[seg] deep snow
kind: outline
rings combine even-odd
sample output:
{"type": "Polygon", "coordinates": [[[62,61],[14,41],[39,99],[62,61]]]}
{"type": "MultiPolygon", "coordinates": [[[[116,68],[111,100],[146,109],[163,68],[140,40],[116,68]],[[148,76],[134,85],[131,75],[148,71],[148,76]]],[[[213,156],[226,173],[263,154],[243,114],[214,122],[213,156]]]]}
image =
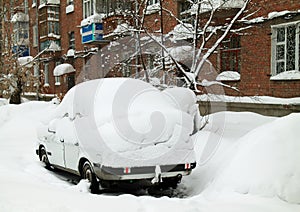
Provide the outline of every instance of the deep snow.
{"type": "Polygon", "coordinates": [[[218,211],[226,212],[241,211],[275,212],[279,211],[290,212],[300,211],[299,187],[300,181],[299,135],[300,113],[281,118],[266,117],[251,113],[245,113],[223,112],[209,116],[209,124],[201,131],[194,136],[196,153],[199,161],[203,163],[197,167],[191,175],[184,178],[178,189],[186,194],[187,198],[183,199],[166,197],[156,198],[149,196],[142,196],[138,197],[127,194],[112,196],[105,194],[98,195],[90,194],[87,189],[88,184],[82,180],[78,185],[73,185],[60,179],[50,171],[45,170],[35,154],[36,127],[41,119],[54,110],[56,105],[52,103],[36,102],[28,102],[21,105],[8,105],[0,106],[0,205],[0,211],[86,211],[90,209],[96,210],[113,211],[205,211],[213,212],[218,211]],[[206,143],[216,140],[217,148],[206,160],[201,160],[206,150],[206,143]]]}

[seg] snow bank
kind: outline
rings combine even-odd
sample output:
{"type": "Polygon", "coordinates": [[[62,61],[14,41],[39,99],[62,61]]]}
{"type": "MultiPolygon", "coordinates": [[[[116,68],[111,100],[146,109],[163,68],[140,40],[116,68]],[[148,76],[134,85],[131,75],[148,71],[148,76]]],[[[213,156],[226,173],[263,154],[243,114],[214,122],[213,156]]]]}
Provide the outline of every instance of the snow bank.
{"type": "MultiPolygon", "coordinates": [[[[236,143],[245,139],[238,139],[248,133],[256,132],[255,128],[267,123],[270,131],[276,125],[285,131],[291,129],[286,140],[292,145],[288,146],[280,139],[280,145],[274,145],[274,154],[278,154],[278,147],[283,146],[283,152],[293,153],[284,160],[273,161],[271,165],[278,164],[284,172],[290,168],[283,166],[284,161],[291,168],[292,159],[297,159],[299,153],[292,149],[297,141],[290,142],[289,139],[299,134],[296,128],[299,124],[299,115],[294,115],[281,119],[261,116],[253,113],[245,113],[223,112],[210,115],[209,124],[197,134],[196,150],[199,158],[207,140],[205,137],[220,135],[222,139],[221,144],[211,160],[203,166],[197,166],[190,176],[183,178],[183,182],[176,191],[182,192],[187,198],[183,199],[177,198],[142,196],[137,197],[133,195],[114,193],[93,195],[87,191],[88,183],[84,180],[75,186],[65,181],[62,176],[52,171],[45,169],[34,152],[36,135],[35,129],[41,119],[52,113],[57,106],[53,103],[37,102],[30,102],[20,105],[6,105],[0,107],[0,133],[0,188],[0,212],[39,211],[51,212],[56,211],[95,211],[100,209],[106,211],[148,211],[178,211],[189,212],[193,211],[214,212],[254,212],[300,212],[300,205],[295,205],[282,201],[278,198],[268,198],[250,194],[245,195],[236,192],[218,191],[212,183],[213,179],[221,176],[221,170],[227,167],[228,159],[234,156],[232,149],[239,150],[239,148],[234,148],[236,143]]],[[[260,145],[250,143],[257,143],[254,133],[241,150],[247,151],[250,146],[260,149],[260,145]]],[[[287,182],[286,187],[282,189],[288,195],[287,189],[294,190],[288,185],[296,185],[297,179],[292,177],[293,181],[287,182]]],[[[262,145],[262,151],[267,149],[268,154],[262,158],[263,164],[269,154],[273,154],[273,149],[268,149],[266,143],[262,145]]],[[[299,161],[295,160],[293,164],[295,178],[297,173],[299,161]]],[[[276,140],[277,128],[274,128],[275,133],[269,135],[276,140]]],[[[248,155],[243,156],[241,151],[240,155],[243,160],[248,155]]],[[[268,142],[273,147],[274,143],[264,140],[263,142],[268,142]]],[[[240,169],[233,172],[242,174],[240,169]]],[[[247,162],[242,170],[247,168],[247,162]]],[[[283,177],[283,172],[278,174],[283,177]]],[[[262,127],[258,134],[262,133],[262,127]]],[[[233,161],[237,162],[238,157],[233,161]]],[[[279,136],[284,135],[279,132],[279,136]]],[[[251,170],[246,170],[251,174],[251,170]]],[[[270,169],[268,168],[264,172],[270,169]]]]}
{"type": "Polygon", "coordinates": [[[252,194],[270,197],[277,197],[288,202],[300,204],[300,147],[299,136],[300,114],[291,114],[291,115],[281,118],[255,129],[243,137],[239,141],[240,145],[231,163],[216,181],[215,185],[217,190],[227,189],[236,191],[243,194],[252,194]]]}
{"type": "Polygon", "coordinates": [[[206,94],[204,95],[198,95],[197,97],[198,101],[206,101],[209,99],[210,101],[225,102],[234,102],[247,103],[266,104],[300,104],[300,97],[290,98],[281,98],[266,96],[234,96],[220,95],[210,94],[206,94]]]}
{"type": "Polygon", "coordinates": [[[0,106],[7,105],[8,104],[8,100],[3,98],[0,98],[0,106]]]}
{"type": "MultiPolygon", "coordinates": [[[[192,138],[195,144],[195,149],[197,165],[196,169],[193,170],[193,174],[183,179],[183,183],[187,188],[188,194],[192,196],[194,195],[198,195],[211,186],[212,182],[221,175],[223,170],[227,167],[234,154],[237,150],[238,139],[260,126],[277,119],[273,117],[268,117],[249,112],[226,112],[220,112],[202,118],[208,121],[207,125],[192,138]]],[[[210,191],[214,191],[214,189],[209,189],[210,191]]]]}

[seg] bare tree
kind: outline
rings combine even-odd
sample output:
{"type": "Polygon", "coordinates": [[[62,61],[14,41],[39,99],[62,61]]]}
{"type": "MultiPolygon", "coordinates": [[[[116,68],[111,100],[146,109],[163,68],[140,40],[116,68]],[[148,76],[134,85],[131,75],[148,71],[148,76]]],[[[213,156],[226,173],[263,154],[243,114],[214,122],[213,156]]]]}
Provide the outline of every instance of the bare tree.
{"type": "Polygon", "coordinates": [[[14,5],[15,1],[5,1],[1,0],[1,19],[4,23],[1,22],[1,58],[0,81],[0,94],[6,96],[10,98],[10,103],[15,104],[21,104],[21,95],[23,92],[25,86],[28,87],[33,85],[33,82],[37,81],[30,71],[33,62],[32,57],[28,57],[29,27],[29,18],[25,11],[25,5],[21,4],[14,5]],[[18,12],[13,12],[16,7],[18,12]]]}
{"type": "Polygon", "coordinates": [[[209,62],[210,57],[214,54],[217,49],[227,36],[234,31],[236,31],[240,24],[239,20],[246,16],[247,8],[251,0],[193,0],[183,1],[188,4],[185,10],[185,14],[189,13],[190,19],[188,21],[178,17],[178,14],[174,14],[168,7],[164,6],[164,0],[160,0],[155,7],[149,8],[148,0],[142,0],[140,1],[135,1],[135,11],[132,15],[135,23],[127,29],[136,35],[132,37],[138,41],[135,41],[137,48],[131,52],[129,57],[120,63],[131,65],[135,57],[135,62],[140,61],[135,64],[135,70],[143,71],[144,75],[139,73],[139,77],[149,81],[154,78],[160,81],[159,86],[167,87],[170,82],[165,81],[165,76],[175,71],[176,69],[176,73],[171,75],[176,78],[181,77],[185,86],[197,91],[199,86],[205,87],[217,84],[222,86],[226,86],[219,82],[210,83],[199,81],[198,77],[205,68],[215,65],[209,62]],[[153,8],[159,13],[160,30],[155,33],[145,26],[145,20],[149,12],[153,8]],[[174,38],[174,33],[165,33],[164,26],[166,23],[165,17],[167,16],[181,26],[181,35],[180,42],[174,38]],[[188,45],[191,47],[187,52],[184,48],[182,54],[188,55],[193,59],[186,64],[182,64],[187,61],[180,61],[172,52],[175,48],[179,49],[182,45],[188,45]],[[231,9],[232,10],[222,23],[216,23],[216,19],[221,12],[225,13],[231,9]],[[145,55],[154,54],[153,61],[155,67],[148,67],[145,55]]]}

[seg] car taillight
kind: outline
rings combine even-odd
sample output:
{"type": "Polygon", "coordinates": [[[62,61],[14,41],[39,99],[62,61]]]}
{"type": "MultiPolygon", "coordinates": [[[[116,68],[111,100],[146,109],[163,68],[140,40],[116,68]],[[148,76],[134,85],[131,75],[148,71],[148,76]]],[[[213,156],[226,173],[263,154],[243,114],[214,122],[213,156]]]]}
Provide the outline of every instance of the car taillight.
{"type": "Polygon", "coordinates": [[[131,173],[131,169],[129,167],[125,167],[124,169],[124,173],[127,174],[131,173]]]}
{"type": "Polygon", "coordinates": [[[185,169],[191,169],[191,165],[192,164],[189,163],[185,164],[185,169]]]}

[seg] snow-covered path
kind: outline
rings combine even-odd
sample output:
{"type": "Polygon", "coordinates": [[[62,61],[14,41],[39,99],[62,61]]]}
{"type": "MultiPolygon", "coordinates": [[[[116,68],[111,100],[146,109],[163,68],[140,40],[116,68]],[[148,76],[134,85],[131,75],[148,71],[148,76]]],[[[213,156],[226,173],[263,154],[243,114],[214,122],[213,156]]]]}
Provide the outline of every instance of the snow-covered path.
{"type": "MultiPolygon", "coordinates": [[[[249,147],[251,151],[256,152],[255,145],[247,144],[249,139],[263,137],[263,132],[281,124],[286,125],[290,123],[294,125],[299,123],[300,115],[296,114],[280,121],[280,119],[265,117],[250,113],[219,113],[210,117],[210,124],[202,131],[195,136],[196,143],[195,147],[199,158],[206,142],[214,136],[220,137],[221,141],[220,145],[214,155],[207,163],[197,167],[191,175],[185,178],[179,187],[189,196],[184,199],[164,197],[156,198],[149,196],[136,196],[125,194],[114,196],[90,194],[87,189],[87,183],[82,181],[77,185],[70,184],[60,179],[54,174],[43,167],[35,154],[36,127],[39,121],[56,107],[52,103],[30,102],[17,106],[9,105],[0,107],[0,212],[13,211],[85,211],[89,210],[118,211],[137,211],[141,212],[158,211],[185,211],[194,212],[199,211],[220,212],[248,211],[269,212],[296,212],[300,211],[300,199],[296,196],[300,190],[299,166],[300,160],[297,156],[289,155],[294,160],[294,164],[288,159],[286,166],[293,167],[294,180],[290,185],[294,188],[285,187],[285,194],[298,204],[292,204],[282,200],[271,192],[266,195],[267,188],[259,190],[243,192],[250,182],[246,181],[241,185],[230,182],[227,171],[234,171],[233,177],[243,176],[239,170],[234,170],[238,158],[233,157],[241,151],[245,151],[244,146],[249,147]],[[265,129],[256,128],[262,125],[265,129]],[[241,141],[248,145],[240,145],[241,141]],[[240,192],[239,188],[244,188],[240,192]]],[[[285,142],[291,142],[291,149],[287,148],[286,153],[293,154],[300,151],[296,142],[292,142],[299,133],[294,131],[294,135],[287,137],[285,142]]],[[[263,148],[264,154],[267,162],[269,155],[267,150],[263,148]]],[[[286,172],[284,163],[280,163],[283,173],[286,172]]],[[[241,161],[247,163],[247,158],[240,157],[241,161]]],[[[270,147],[272,153],[277,150],[270,147]]],[[[274,165],[280,161],[273,161],[274,165]]],[[[253,167],[249,167],[249,174],[253,167]]],[[[257,180],[253,183],[262,183],[257,180]]],[[[266,186],[272,187],[272,183],[266,186]]],[[[286,147],[280,145],[276,147],[286,147]]]]}

